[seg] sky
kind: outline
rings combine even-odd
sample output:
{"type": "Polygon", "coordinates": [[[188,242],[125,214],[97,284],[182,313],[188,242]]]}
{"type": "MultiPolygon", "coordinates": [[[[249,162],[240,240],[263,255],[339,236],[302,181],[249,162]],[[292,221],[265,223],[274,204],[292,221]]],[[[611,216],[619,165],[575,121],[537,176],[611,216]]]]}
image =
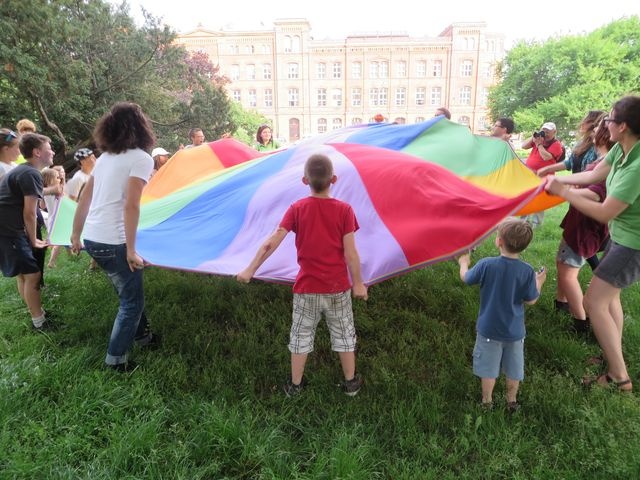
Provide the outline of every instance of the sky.
{"type": "MultiPolygon", "coordinates": [[[[414,37],[436,36],[452,22],[485,21],[490,32],[505,33],[507,48],[520,39],[543,40],[553,36],[589,32],[623,16],[640,15],[640,0],[615,0],[609,4],[600,0],[571,0],[516,2],[509,8],[509,2],[489,2],[477,0],[446,0],[438,3],[422,0],[365,1],[357,0],[235,0],[227,2],[200,0],[128,0],[132,17],[141,19],[141,6],[181,33],[193,30],[200,24],[209,30],[241,30],[254,29],[261,24],[271,29],[276,18],[306,18],[310,22],[312,36],[317,39],[341,39],[350,34],[383,32],[406,33],[414,37]]],[[[113,4],[121,0],[111,0],[113,4]]]]}

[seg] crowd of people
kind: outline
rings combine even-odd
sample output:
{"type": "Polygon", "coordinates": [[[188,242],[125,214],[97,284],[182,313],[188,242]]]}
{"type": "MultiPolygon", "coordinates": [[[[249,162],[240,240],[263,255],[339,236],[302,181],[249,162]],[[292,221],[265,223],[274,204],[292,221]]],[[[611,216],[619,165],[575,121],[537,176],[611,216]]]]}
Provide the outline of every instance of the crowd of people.
{"type": "MultiPolygon", "coordinates": [[[[144,261],[135,249],[142,191],[151,176],[166,163],[171,154],[158,146],[149,121],[137,104],[124,102],[115,105],[97,123],[92,137],[101,155],[97,158],[89,147],[75,151],[76,174],[66,183],[64,170],[54,164],[50,138],[37,133],[32,122],[21,121],[26,133],[0,128],[0,266],[5,277],[17,277],[18,290],[30,313],[33,329],[42,330],[55,326],[40,299],[46,246],[39,231],[44,223],[40,211],[54,212],[57,197],[64,194],[77,203],[70,248],[75,254],[84,249],[108,276],[120,300],[105,359],[106,366],[122,373],[137,368],[128,355],[135,342],[142,347],[156,346],[161,338],[151,330],[145,311],[143,280],[144,261]],[[17,163],[21,154],[25,163],[17,163]]],[[[553,122],[545,122],[522,146],[532,151],[524,163],[544,179],[547,192],[563,197],[571,205],[560,225],[563,231],[556,257],[557,277],[555,308],[571,313],[575,333],[593,331],[603,353],[592,360],[606,364],[605,374],[583,380],[587,384],[614,385],[620,392],[633,390],[622,352],[623,312],[619,293],[640,279],[640,96],[627,96],[616,102],[609,113],[590,110],[578,126],[579,138],[568,159],[553,122]],[[579,269],[588,262],[594,273],[584,296],[578,277],[579,269]],[[571,175],[554,175],[562,169],[571,170],[571,175]]],[[[338,353],[344,377],[343,390],[348,395],[356,395],[364,382],[356,367],[356,333],[351,297],[367,300],[368,292],[361,276],[355,234],[360,225],[351,206],[331,197],[331,185],[337,181],[330,158],[314,153],[305,164],[303,183],[310,187],[310,195],[289,206],[275,232],[260,247],[252,260],[236,279],[247,284],[265,260],[277,249],[288,233],[293,231],[300,269],[293,288],[293,308],[289,347],[291,354],[291,376],[282,388],[289,397],[301,393],[305,384],[304,371],[308,354],[313,351],[316,327],[323,315],[329,328],[332,350],[338,353]]],[[[472,267],[470,253],[459,256],[460,278],[468,285],[480,284],[480,303],[473,356],[473,371],[481,380],[482,406],[492,409],[494,384],[502,371],[507,377],[507,409],[518,410],[517,392],[524,375],[525,304],[536,303],[548,273],[543,269],[537,272],[518,256],[531,243],[537,219],[508,218],[498,226],[495,243],[500,255],[481,259],[472,267]]],[[[269,125],[261,125],[256,133],[256,148],[262,152],[278,149],[269,125]]],[[[516,125],[504,116],[494,121],[492,136],[508,142],[516,125]]],[[[206,138],[200,128],[191,129],[189,149],[203,144],[206,138]]],[[[51,251],[48,267],[54,268],[60,247],[51,251]]],[[[435,114],[451,117],[443,106],[435,114]]]]}

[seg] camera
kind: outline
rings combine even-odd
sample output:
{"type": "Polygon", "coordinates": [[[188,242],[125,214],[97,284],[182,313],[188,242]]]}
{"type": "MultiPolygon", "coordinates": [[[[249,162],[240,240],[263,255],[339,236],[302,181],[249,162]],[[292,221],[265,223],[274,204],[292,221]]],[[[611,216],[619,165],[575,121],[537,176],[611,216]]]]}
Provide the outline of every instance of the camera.
{"type": "Polygon", "coordinates": [[[546,135],[544,130],[542,130],[538,132],[533,132],[533,138],[537,138],[540,137],[544,139],[546,135]]]}

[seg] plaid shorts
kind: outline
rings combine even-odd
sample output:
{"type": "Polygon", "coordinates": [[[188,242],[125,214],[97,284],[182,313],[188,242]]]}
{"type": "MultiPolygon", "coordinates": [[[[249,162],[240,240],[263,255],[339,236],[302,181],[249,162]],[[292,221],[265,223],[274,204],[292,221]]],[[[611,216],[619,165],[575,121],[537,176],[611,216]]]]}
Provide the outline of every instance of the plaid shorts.
{"type": "Polygon", "coordinates": [[[293,294],[293,311],[289,347],[290,352],[297,354],[304,354],[312,352],[314,348],[315,331],[323,313],[330,332],[332,350],[338,352],[350,352],[355,350],[356,338],[352,307],[351,290],[334,294],[293,294]]]}

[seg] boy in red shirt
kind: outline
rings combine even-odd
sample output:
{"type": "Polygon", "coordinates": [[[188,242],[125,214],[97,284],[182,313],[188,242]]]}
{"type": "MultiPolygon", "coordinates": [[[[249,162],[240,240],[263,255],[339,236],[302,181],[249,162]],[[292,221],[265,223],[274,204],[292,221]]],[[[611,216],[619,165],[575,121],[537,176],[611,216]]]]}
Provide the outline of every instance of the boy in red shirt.
{"type": "Polygon", "coordinates": [[[311,195],[292,204],[286,212],[277,230],[264,242],[247,268],[237,275],[238,282],[248,283],[257,270],[278,247],[290,230],[296,234],[297,261],[300,267],[293,289],[293,319],[290,336],[289,349],[291,353],[291,377],[283,388],[288,397],[300,393],[304,385],[303,373],[308,353],[313,352],[315,330],[323,313],[330,331],[332,350],[338,352],[345,380],[341,386],[347,395],[355,396],[361,388],[363,378],[355,372],[355,350],[356,338],[351,299],[351,289],[355,298],[367,299],[367,288],[362,281],[359,255],[356,248],[354,234],[359,227],[351,205],[330,197],[330,186],[337,181],[331,161],[326,155],[316,154],[310,157],[305,164],[303,183],[310,186],[311,195]]]}

